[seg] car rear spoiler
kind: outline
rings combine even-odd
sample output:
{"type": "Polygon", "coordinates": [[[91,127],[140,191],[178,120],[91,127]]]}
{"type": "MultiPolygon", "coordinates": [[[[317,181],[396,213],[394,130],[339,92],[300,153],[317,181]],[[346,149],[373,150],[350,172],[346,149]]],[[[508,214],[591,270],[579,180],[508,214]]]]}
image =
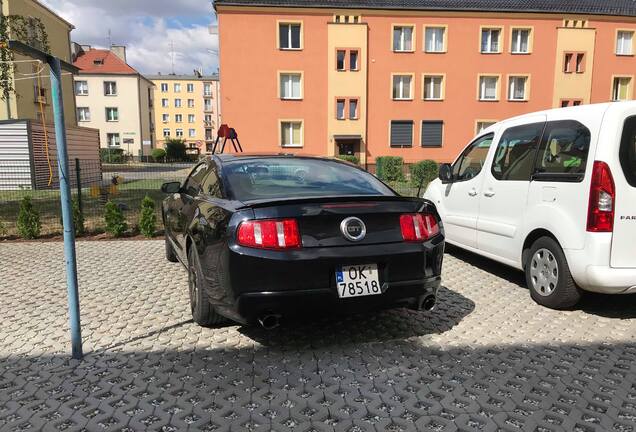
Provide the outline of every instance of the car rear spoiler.
{"type": "Polygon", "coordinates": [[[422,203],[421,211],[431,207],[434,208],[433,203],[425,199],[413,197],[374,195],[372,196],[365,195],[361,196],[341,196],[301,197],[260,200],[247,201],[243,202],[243,206],[237,209],[250,208],[260,208],[279,205],[288,205],[308,203],[354,203],[377,202],[393,202],[397,201],[422,203]]]}

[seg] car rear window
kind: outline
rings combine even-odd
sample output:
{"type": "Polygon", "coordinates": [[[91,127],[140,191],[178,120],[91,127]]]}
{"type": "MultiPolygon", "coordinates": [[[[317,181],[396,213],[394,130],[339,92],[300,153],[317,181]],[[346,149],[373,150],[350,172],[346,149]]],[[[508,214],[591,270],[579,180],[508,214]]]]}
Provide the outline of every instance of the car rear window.
{"type": "Polygon", "coordinates": [[[628,182],[631,186],[636,187],[636,116],[633,116],[626,119],[624,126],[619,156],[623,171],[628,182]]]}
{"type": "Polygon", "coordinates": [[[394,192],[371,174],[344,163],[326,160],[303,158],[263,158],[229,162],[224,167],[224,172],[230,192],[235,200],[248,201],[302,197],[335,196],[395,196],[394,192]]]}

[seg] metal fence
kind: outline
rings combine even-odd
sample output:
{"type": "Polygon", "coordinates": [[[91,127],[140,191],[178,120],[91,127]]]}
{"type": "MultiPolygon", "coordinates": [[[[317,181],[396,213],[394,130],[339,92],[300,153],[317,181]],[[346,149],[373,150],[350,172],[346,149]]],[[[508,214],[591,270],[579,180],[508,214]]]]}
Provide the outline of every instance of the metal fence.
{"type": "MultiPolygon", "coordinates": [[[[85,222],[85,227],[88,232],[98,233],[104,230],[104,204],[110,200],[116,203],[123,211],[129,226],[134,228],[138,222],[141,201],[146,195],[155,200],[158,219],[160,215],[160,202],[164,197],[160,190],[161,184],[167,181],[182,181],[192,167],[193,163],[165,164],[150,164],[146,163],[109,165],[96,160],[70,160],[69,178],[72,188],[73,199],[81,209],[85,222]]],[[[9,161],[0,161],[0,172],[4,178],[4,186],[0,191],[0,237],[17,237],[17,220],[21,203],[26,196],[30,197],[34,208],[39,214],[42,227],[41,236],[58,234],[62,232],[59,186],[57,175],[57,161],[51,161],[52,175],[50,185],[47,174],[45,181],[29,187],[12,183],[11,178],[21,178],[25,167],[17,166],[9,161]]]]}

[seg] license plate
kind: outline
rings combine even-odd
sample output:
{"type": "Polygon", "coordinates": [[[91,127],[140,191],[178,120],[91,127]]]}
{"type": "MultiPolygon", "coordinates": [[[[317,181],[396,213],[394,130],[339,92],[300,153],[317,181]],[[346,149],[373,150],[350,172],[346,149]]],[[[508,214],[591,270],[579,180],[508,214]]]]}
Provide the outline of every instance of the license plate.
{"type": "Polygon", "coordinates": [[[381,294],[381,290],[379,280],[377,264],[368,264],[366,265],[361,265],[343,266],[337,269],[336,274],[336,281],[339,298],[346,298],[381,294]]]}

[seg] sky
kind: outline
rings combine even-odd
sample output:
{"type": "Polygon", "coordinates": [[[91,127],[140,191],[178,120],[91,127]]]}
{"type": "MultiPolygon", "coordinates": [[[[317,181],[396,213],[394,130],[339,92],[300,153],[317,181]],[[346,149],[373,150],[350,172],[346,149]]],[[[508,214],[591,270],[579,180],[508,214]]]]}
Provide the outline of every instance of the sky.
{"type": "Polygon", "coordinates": [[[170,43],[174,45],[174,73],[192,74],[194,69],[203,68],[204,74],[217,73],[218,63],[217,53],[218,41],[216,34],[210,34],[210,25],[217,25],[211,0],[39,0],[75,26],[70,38],[75,42],[101,48],[109,47],[108,36],[110,30],[112,43],[116,45],[126,45],[128,63],[143,74],[172,73],[172,67],[170,43]]]}

